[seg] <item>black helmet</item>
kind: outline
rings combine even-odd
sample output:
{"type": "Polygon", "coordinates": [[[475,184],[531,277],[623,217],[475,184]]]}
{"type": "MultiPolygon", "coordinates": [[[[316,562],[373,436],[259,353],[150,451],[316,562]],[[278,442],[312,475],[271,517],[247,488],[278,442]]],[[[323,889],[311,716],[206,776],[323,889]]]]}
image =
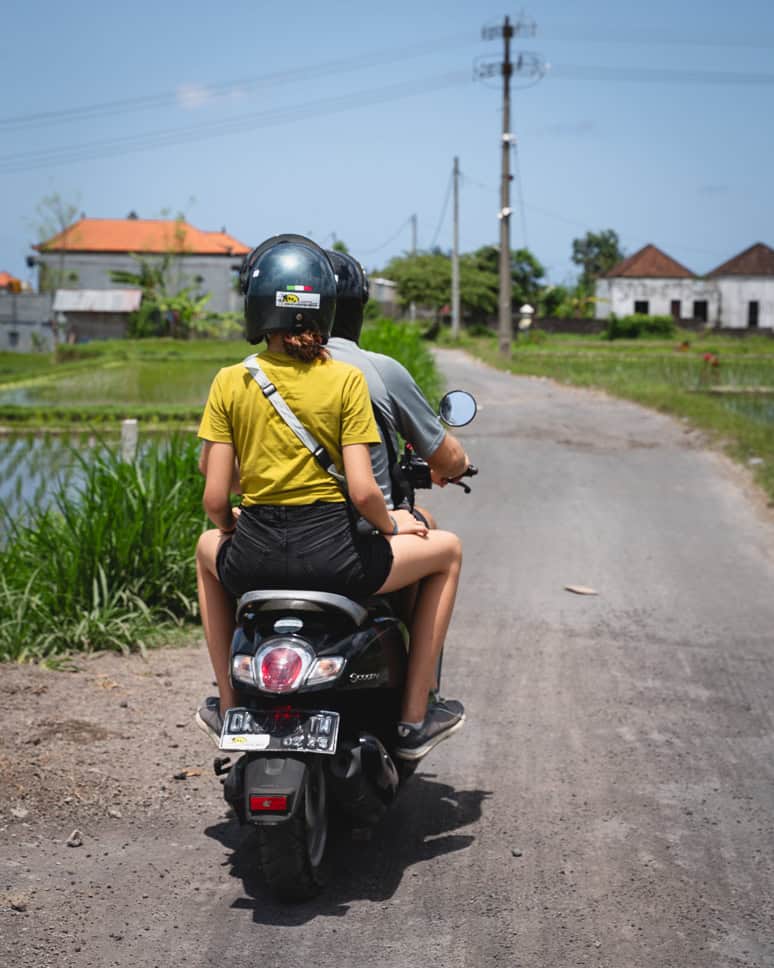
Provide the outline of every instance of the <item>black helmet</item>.
{"type": "Polygon", "coordinates": [[[327,254],[333,266],[337,280],[337,292],[336,311],[332,335],[359,342],[363,323],[363,310],[369,298],[369,286],[368,277],[362,265],[352,255],[334,250],[328,250],[327,254]]]}
{"type": "Polygon", "coordinates": [[[316,329],[326,340],[330,333],[336,304],[336,279],[330,262],[325,252],[311,240],[301,235],[290,235],[273,236],[251,251],[244,261],[240,274],[240,285],[245,297],[244,303],[246,338],[252,343],[257,343],[266,334],[270,332],[316,329]]]}

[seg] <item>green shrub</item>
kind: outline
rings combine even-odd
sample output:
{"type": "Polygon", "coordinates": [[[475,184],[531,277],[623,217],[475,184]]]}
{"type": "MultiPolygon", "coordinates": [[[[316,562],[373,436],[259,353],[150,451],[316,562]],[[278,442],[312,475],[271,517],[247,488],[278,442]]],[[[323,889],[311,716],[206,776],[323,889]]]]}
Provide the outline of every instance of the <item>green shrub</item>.
{"type": "Polygon", "coordinates": [[[672,338],[678,330],[673,316],[661,315],[634,314],[620,318],[612,314],[602,337],[609,340],[622,339],[634,339],[643,337],[672,338]]]}
{"type": "Polygon", "coordinates": [[[198,442],[187,435],[147,445],[135,463],[123,463],[114,449],[72,453],[80,475],[77,483],[61,479],[53,484],[53,501],[43,512],[31,503],[11,517],[0,505],[0,519],[8,539],[0,552],[0,659],[40,659],[71,650],[85,651],[138,648],[161,624],[192,619],[197,613],[194,555],[197,538],[206,525],[201,505],[202,479],[197,470],[198,442]]]}

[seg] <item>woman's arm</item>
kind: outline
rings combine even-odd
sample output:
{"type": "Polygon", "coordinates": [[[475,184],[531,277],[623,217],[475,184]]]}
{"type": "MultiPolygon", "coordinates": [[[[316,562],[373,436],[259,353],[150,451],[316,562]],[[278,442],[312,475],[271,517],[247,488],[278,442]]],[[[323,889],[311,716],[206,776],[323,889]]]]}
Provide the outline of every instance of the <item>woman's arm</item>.
{"type": "MultiPolygon", "coordinates": [[[[199,459],[198,468],[202,475],[206,477],[207,471],[207,464],[210,450],[213,445],[213,441],[203,441],[199,459]]],[[[242,494],[239,464],[235,457],[231,484],[230,489],[232,494],[242,494]]]]}
{"type": "MultiPolygon", "coordinates": [[[[398,532],[395,519],[390,515],[382,492],[374,478],[368,444],[349,444],[342,447],[342,453],[349,497],[358,512],[379,531],[387,536],[398,532]]],[[[427,529],[418,522],[406,524],[400,528],[400,533],[408,533],[425,534],[427,529]]]]}
{"type": "Polygon", "coordinates": [[[224,531],[232,531],[237,523],[231,508],[229,497],[234,469],[235,451],[231,444],[216,442],[210,442],[206,459],[203,504],[206,513],[214,525],[224,531]]]}

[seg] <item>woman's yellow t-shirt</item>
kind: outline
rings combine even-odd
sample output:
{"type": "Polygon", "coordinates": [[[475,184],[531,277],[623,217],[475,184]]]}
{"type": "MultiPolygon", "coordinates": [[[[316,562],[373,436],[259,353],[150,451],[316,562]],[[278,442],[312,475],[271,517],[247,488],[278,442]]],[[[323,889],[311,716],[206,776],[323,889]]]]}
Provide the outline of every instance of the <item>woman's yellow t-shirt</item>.
{"type": "MultiPolygon", "coordinates": [[[[244,506],[265,504],[302,505],[317,502],[342,502],[344,498],[339,487],[280,417],[242,363],[219,370],[213,381],[198,433],[203,440],[233,444],[239,463],[244,506]]],[[[264,352],[257,356],[262,368],[300,421],[327,451],[339,470],[343,473],[342,446],[355,443],[378,444],[380,440],[364,376],[356,367],[333,360],[317,360],[307,363],[283,354],[264,352]]]]}

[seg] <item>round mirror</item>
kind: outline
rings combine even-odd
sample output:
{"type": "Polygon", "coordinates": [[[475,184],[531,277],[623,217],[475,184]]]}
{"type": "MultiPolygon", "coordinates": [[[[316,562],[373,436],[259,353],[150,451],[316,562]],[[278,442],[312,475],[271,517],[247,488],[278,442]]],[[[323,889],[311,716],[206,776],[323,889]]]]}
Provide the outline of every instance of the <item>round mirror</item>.
{"type": "Polygon", "coordinates": [[[454,427],[461,427],[470,423],[475,417],[477,410],[475,398],[468,391],[454,390],[445,394],[439,404],[439,417],[448,425],[454,427]]]}

